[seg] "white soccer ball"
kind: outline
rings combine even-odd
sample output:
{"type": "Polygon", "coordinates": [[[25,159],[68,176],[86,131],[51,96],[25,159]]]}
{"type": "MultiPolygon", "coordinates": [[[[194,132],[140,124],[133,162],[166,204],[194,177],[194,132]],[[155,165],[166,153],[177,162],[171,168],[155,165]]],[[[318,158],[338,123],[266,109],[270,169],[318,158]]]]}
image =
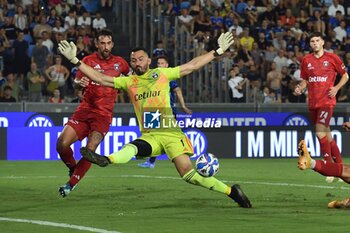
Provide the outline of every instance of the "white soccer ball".
{"type": "Polygon", "coordinates": [[[218,159],[214,155],[210,153],[206,153],[199,156],[196,161],[196,171],[201,175],[205,177],[210,177],[215,175],[218,171],[219,167],[219,163],[218,159]]]}

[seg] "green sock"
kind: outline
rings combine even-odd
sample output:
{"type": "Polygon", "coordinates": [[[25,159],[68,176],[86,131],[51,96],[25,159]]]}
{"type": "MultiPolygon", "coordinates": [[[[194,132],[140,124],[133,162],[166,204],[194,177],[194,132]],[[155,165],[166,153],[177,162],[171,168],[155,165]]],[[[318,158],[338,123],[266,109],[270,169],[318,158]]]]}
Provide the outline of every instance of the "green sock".
{"type": "Polygon", "coordinates": [[[108,157],[112,163],[126,163],[130,161],[138,152],[138,150],[136,146],[132,144],[126,144],[122,149],[108,156],[108,157]]]}
{"type": "Polygon", "coordinates": [[[189,183],[207,188],[208,189],[218,192],[223,193],[227,195],[231,192],[231,188],[222,182],[217,179],[213,177],[204,177],[200,175],[193,169],[192,169],[182,177],[182,179],[189,183]]]}

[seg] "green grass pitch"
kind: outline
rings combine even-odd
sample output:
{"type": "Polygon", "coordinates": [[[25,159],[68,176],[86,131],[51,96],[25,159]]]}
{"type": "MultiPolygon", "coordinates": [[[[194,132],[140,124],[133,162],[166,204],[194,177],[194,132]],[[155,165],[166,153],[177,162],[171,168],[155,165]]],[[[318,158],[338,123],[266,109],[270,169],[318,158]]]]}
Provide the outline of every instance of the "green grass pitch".
{"type": "Polygon", "coordinates": [[[63,198],[58,195],[58,187],[68,180],[68,171],[61,161],[24,162],[20,161],[0,161],[0,233],[26,232],[25,233],[49,232],[70,233],[85,232],[158,233],[171,233],[184,232],[188,233],[231,232],[266,232],[270,233],[281,232],[348,232],[349,210],[327,209],[327,203],[334,199],[341,199],[350,196],[350,186],[345,183],[338,182],[329,184],[325,182],[324,177],[312,171],[299,171],[296,165],[298,159],[220,159],[220,169],[216,177],[228,184],[239,183],[253,203],[253,209],[242,209],[224,195],[185,183],[179,177],[172,163],[168,161],[157,161],[155,169],[144,169],[137,166],[140,161],[132,161],[127,164],[110,166],[104,169],[93,165],[88,174],[67,198],[63,198]],[[13,222],[13,218],[32,221],[45,221],[43,225],[30,222],[13,222]],[[71,229],[70,225],[76,225],[87,228],[71,229]],[[48,226],[47,222],[60,224],[57,226],[48,226]]]}

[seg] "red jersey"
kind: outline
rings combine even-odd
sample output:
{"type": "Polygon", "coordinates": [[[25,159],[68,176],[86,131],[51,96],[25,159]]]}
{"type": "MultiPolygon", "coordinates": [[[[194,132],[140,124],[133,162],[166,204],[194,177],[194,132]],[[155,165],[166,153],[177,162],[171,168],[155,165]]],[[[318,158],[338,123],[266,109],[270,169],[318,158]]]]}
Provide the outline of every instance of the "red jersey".
{"type": "MultiPolygon", "coordinates": [[[[112,117],[115,100],[116,100],[117,90],[113,88],[103,86],[90,80],[89,84],[84,90],[84,96],[82,101],[79,105],[76,111],[89,109],[89,111],[94,112],[100,115],[112,117]]],[[[127,76],[130,70],[127,62],[121,57],[112,55],[106,60],[100,57],[97,52],[83,58],[82,61],[86,64],[99,71],[105,74],[113,77],[117,77],[122,74],[127,76]]],[[[79,80],[85,75],[79,70],[76,76],[79,80]]]]}
{"type": "Polygon", "coordinates": [[[336,97],[332,98],[328,97],[329,89],[334,86],[335,79],[337,74],[342,75],[346,73],[346,69],[345,66],[339,57],[335,54],[327,52],[324,52],[323,56],[316,58],[312,53],[305,56],[302,61],[300,69],[301,71],[300,77],[308,82],[308,90],[309,108],[311,109],[329,106],[335,107],[336,103],[336,97]]]}

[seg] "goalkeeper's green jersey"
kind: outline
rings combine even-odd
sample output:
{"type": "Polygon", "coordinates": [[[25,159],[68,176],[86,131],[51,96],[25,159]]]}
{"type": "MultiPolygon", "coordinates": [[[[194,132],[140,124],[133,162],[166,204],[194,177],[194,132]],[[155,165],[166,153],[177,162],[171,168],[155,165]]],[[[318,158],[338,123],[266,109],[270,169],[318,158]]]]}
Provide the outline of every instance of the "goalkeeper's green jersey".
{"type": "Polygon", "coordinates": [[[166,130],[175,131],[182,131],[178,126],[170,104],[170,91],[169,82],[180,78],[180,67],[175,67],[173,68],[161,68],[149,69],[144,75],[136,75],[136,74],[125,77],[114,78],[114,87],[117,89],[121,89],[126,90],[133,104],[141,132],[166,130]]]}

